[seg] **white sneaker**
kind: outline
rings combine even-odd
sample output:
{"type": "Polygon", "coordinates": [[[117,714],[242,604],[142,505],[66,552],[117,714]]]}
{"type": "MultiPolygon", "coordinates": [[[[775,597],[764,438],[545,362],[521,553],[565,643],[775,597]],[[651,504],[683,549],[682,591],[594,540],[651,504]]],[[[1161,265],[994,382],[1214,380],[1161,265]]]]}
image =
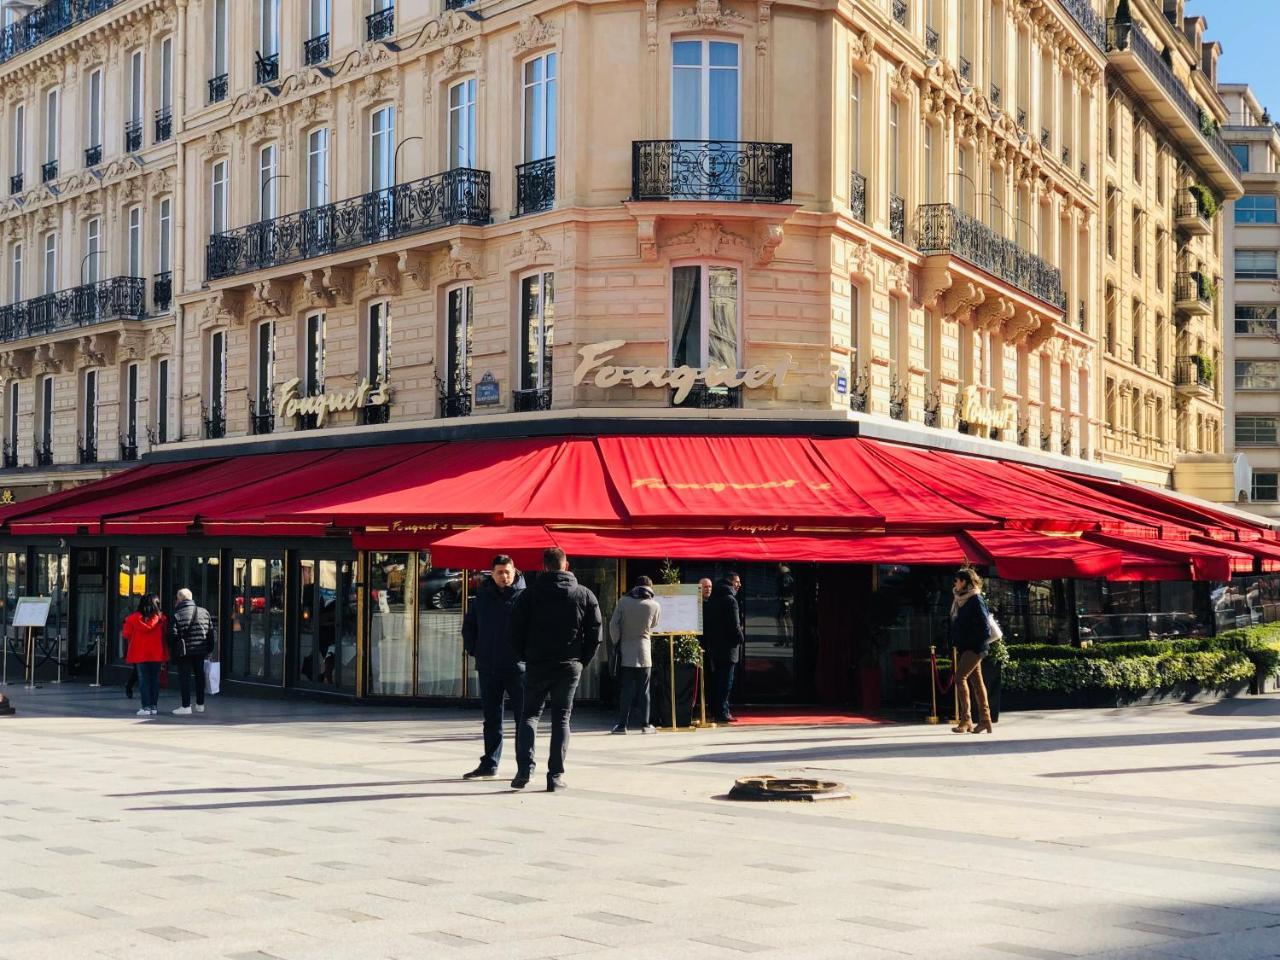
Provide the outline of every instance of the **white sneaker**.
{"type": "Polygon", "coordinates": [[[139,717],[148,717],[154,714],[155,711],[153,711],[148,708],[142,708],[137,711],[135,715],[139,717]]]}
{"type": "Polygon", "coordinates": [[[195,713],[202,714],[204,713],[206,709],[205,705],[199,704],[195,704],[194,709],[195,713]]]}
{"type": "Polygon", "coordinates": [[[191,706],[186,706],[182,707],[176,708],[171,712],[174,716],[190,716],[193,712],[191,706]]]}
{"type": "Polygon", "coordinates": [[[158,710],[157,708],[153,708],[149,710],[149,714],[152,716],[157,716],[158,714],[158,710]]]}

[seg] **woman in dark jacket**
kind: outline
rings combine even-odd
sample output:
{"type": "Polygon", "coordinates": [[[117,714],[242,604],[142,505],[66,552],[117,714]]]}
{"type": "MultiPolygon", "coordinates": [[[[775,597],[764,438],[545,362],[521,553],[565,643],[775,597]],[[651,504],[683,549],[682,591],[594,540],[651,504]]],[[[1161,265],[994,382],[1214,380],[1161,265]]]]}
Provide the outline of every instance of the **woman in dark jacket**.
{"type": "Polygon", "coordinates": [[[969,568],[962,568],[956,574],[953,587],[953,600],[950,613],[950,643],[958,652],[958,662],[955,674],[959,700],[959,724],[951,730],[956,733],[992,733],[993,729],[987,693],[981,670],[981,664],[989,649],[988,609],[981,593],[982,581],[976,572],[969,568]],[[970,679],[978,704],[979,723],[975,727],[972,721],[970,698],[970,679]]]}

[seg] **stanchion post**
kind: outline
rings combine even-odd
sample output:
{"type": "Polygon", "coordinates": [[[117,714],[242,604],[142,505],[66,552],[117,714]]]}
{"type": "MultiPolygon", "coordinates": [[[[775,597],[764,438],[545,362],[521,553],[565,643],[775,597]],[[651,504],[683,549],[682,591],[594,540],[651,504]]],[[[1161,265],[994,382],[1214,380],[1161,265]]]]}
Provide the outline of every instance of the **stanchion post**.
{"type": "Polygon", "coordinates": [[[55,656],[56,666],[55,680],[52,685],[60,686],[61,680],[62,656],[67,647],[65,638],[60,635],[56,637],[56,652],[55,656]]]}
{"type": "MultiPolygon", "coordinates": [[[[94,688],[101,688],[101,679],[102,651],[104,635],[96,641],[95,650],[95,682],[89,685],[94,688]]],[[[466,677],[465,664],[465,652],[463,665],[464,669],[463,676],[466,677]]],[[[465,578],[465,570],[463,584],[467,582],[465,578]]]]}
{"type": "Polygon", "coordinates": [[[937,682],[936,649],[936,645],[930,645],[930,662],[931,712],[926,722],[930,724],[939,724],[939,719],[937,712],[937,682]]]}
{"type": "Polygon", "coordinates": [[[34,679],[35,661],[35,651],[33,631],[33,627],[28,627],[27,644],[27,661],[25,673],[27,674],[28,680],[25,688],[30,690],[35,689],[34,679]]]}
{"type": "Polygon", "coordinates": [[[0,669],[4,678],[0,681],[0,686],[7,686],[7,672],[8,660],[10,656],[10,640],[7,629],[0,636],[0,641],[3,645],[3,665],[0,669]]]}
{"type": "Polygon", "coordinates": [[[700,712],[700,726],[707,727],[705,696],[706,660],[706,656],[704,652],[699,665],[699,690],[700,712]]]}
{"type": "Polygon", "coordinates": [[[958,650],[953,645],[952,650],[953,697],[953,713],[952,722],[957,725],[960,723],[960,706],[959,702],[960,690],[958,680],[958,650]]]}
{"type": "Polygon", "coordinates": [[[669,697],[671,708],[671,728],[674,732],[677,728],[676,703],[674,649],[674,635],[668,635],[669,647],[669,697]]]}

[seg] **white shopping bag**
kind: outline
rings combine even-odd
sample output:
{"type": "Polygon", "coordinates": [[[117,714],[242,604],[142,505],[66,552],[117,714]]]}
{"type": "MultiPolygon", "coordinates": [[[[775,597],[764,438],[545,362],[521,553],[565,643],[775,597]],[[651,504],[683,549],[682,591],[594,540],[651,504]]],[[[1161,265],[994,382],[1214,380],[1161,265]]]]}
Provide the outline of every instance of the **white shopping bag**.
{"type": "Polygon", "coordinates": [[[206,681],[205,685],[207,693],[211,695],[217,695],[220,691],[220,661],[206,660],[204,663],[205,679],[206,681]]]}

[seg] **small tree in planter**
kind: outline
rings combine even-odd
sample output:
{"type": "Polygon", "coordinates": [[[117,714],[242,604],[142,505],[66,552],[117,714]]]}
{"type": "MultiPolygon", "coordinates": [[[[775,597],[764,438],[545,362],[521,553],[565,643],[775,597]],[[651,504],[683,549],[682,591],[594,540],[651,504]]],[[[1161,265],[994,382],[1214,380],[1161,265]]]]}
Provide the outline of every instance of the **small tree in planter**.
{"type": "Polygon", "coordinates": [[[666,637],[655,638],[653,645],[652,697],[651,722],[658,726],[669,726],[672,721],[672,701],[670,692],[672,676],[670,653],[674,648],[675,722],[677,727],[686,727],[692,724],[694,706],[697,698],[699,672],[703,665],[703,649],[697,638],[692,636],[676,636],[673,643],[666,637]]]}

